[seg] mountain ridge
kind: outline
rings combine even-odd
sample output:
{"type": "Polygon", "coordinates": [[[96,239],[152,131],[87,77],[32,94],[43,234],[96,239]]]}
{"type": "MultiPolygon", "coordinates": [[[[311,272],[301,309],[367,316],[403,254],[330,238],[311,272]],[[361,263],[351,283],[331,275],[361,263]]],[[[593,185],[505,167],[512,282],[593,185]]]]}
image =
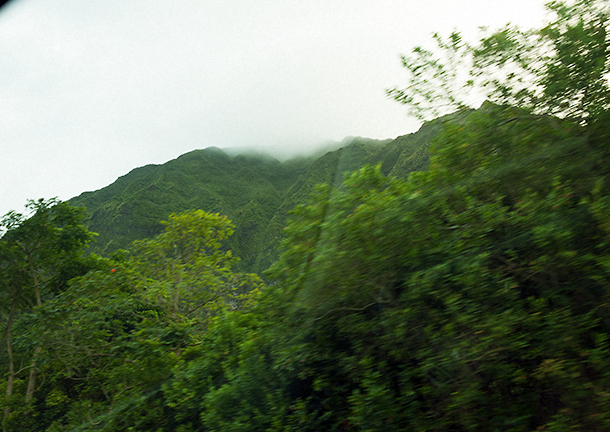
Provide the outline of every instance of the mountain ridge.
{"type": "Polygon", "coordinates": [[[459,120],[460,112],[423,124],[418,131],[392,139],[380,140],[358,137],[347,137],[338,144],[347,144],[318,156],[298,156],[282,161],[264,152],[247,152],[230,154],[216,146],[193,150],[163,164],[151,164],[135,168],[109,185],[98,190],[85,192],[69,200],[72,205],[84,206],[90,214],[89,228],[100,235],[90,248],[93,253],[105,254],[126,247],[135,240],[151,237],[162,231],[161,220],[165,220],[169,214],[192,209],[199,209],[228,216],[236,226],[235,233],[228,245],[241,260],[239,267],[246,271],[261,272],[277,259],[284,226],[290,210],[307,199],[317,184],[328,183],[336,187],[340,186],[345,173],[354,171],[368,164],[380,164],[385,175],[405,178],[412,172],[426,169],[428,162],[428,146],[439,131],[442,122],[459,120]]]}

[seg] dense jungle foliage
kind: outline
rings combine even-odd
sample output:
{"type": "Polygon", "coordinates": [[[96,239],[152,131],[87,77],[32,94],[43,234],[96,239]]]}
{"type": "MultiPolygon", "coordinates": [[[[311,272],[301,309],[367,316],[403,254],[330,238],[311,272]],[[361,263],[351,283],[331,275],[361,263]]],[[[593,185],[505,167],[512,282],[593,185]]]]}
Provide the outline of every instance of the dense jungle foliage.
{"type": "Polygon", "coordinates": [[[491,101],[477,110],[465,109],[452,89],[450,68],[421,48],[402,61],[417,87],[440,78],[437,95],[393,89],[389,93],[423,116],[451,97],[461,110],[459,117],[444,117],[432,143],[429,169],[400,178],[383,171],[383,164],[368,165],[345,176],[343,183],[319,184],[306,202],[295,206],[286,229],[280,257],[265,273],[266,285],[258,275],[236,270],[237,259],[223,244],[236,229],[226,216],[193,209],[169,215],[157,237],[143,239],[106,257],[82,253],[94,236],[85,226],[85,210],[55,200],[30,202],[29,218],[12,212],[3,218],[0,242],[0,310],[3,327],[1,400],[4,431],[554,431],[610,431],[610,90],[608,84],[607,2],[583,0],[549,5],[554,18],[542,31],[523,32],[508,28],[485,37],[478,46],[466,46],[455,33],[448,42],[437,37],[441,51],[469,66],[473,78],[465,84],[489,88],[491,101]],[[511,83],[520,71],[530,75],[530,88],[511,83]],[[502,78],[502,66],[512,62],[511,70],[502,78]]]}

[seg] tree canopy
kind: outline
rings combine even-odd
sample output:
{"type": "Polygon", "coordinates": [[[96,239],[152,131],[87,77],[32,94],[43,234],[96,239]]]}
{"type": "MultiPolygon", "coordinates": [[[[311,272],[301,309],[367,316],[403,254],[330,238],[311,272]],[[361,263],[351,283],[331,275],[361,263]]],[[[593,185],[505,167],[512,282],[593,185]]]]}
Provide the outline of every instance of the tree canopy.
{"type": "Polygon", "coordinates": [[[381,165],[368,165],[345,176],[343,183],[320,184],[307,201],[296,206],[286,229],[280,257],[266,272],[267,286],[255,275],[234,272],[235,258],[223,242],[235,229],[226,217],[197,210],[169,215],[162,234],[105,258],[92,256],[85,263],[82,249],[91,235],[83,226],[81,211],[59,202],[35,204],[37,211],[29,220],[11,213],[3,221],[6,231],[0,239],[0,282],[5,348],[2,352],[4,429],[40,431],[456,431],[610,431],[610,161],[605,0],[549,3],[554,18],[543,29],[525,32],[508,27],[485,37],[476,47],[464,44],[458,34],[435,38],[451,63],[443,63],[421,48],[403,62],[412,75],[412,87],[389,93],[423,117],[446,104],[467,109],[451,80],[467,74],[466,85],[490,90],[491,102],[437,119],[442,130],[430,145],[430,168],[403,179],[384,175],[381,165]],[[29,391],[33,369],[43,378],[29,391]]]}
{"type": "Polygon", "coordinates": [[[445,38],[435,33],[436,48],[432,51],[416,46],[410,56],[402,55],[402,62],[408,74],[408,87],[403,89],[393,88],[388,90],[388,95],[409,107],[410,114],[422,119],[470,106],[466,96],[472,90],[479,91],[492,101],[501,105],[516,106],[535,114],[550,114],[582,121],[591,121],[603,115],[610,106],[610,88],[608,84],[610,43],[607,35],[610,17],[609,3],[605,0],[550,1],[546,6],[550,16],[549,23],[540,29],[525,30],[509,26],[495,32],[485,34],[478,43],[472,44],[465,41],[457,31],[445,38]]]}

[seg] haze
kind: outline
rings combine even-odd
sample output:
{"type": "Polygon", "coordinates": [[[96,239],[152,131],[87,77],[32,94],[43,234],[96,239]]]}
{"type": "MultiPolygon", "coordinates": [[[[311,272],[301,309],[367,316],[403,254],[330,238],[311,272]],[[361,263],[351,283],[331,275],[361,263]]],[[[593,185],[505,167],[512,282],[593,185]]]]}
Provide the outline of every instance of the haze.
{"type": "Polygon", "coordinates": [[[398,55],[409,52],[415,45],[428,43],[433,32],[446,34],[457,28],[473,40],[479,26],[500,27],[510,21],[526,28],[539,27],[544,18],[543,1],[470,0],[459,2],[447,0],[282,0],[184,0],[173,2],[155,0],[15,0],[0,10],[0,151],[0,216],[13,209],[21,212],[27,199],[58,197],[63,201],[88,190],[100,189],[136,167],[152,163],[163,163],[193,149],[209,147],[249,147],[283,156],[302,152],[322,142],[356,136],[384,139],[416,131],[420,123],[406,117],[406,110],[385,96],[385,89],[405,82],[398,55]]]}

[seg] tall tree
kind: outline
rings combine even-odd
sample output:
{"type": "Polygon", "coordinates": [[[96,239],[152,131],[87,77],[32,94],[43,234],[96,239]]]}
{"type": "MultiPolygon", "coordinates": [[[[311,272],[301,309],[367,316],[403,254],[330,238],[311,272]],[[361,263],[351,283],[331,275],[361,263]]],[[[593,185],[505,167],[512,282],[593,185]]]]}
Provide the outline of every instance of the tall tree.
{"type": "MultiPolygon", "coordinates": [[[[23,296],[24,294],[20,289],[24,284],[27,277],[27,271],[23,266],[13,265],[18,261],[15,256],[15,248],[12,248],[4,242],[0,241],[0,295],[2,307],[1,314],[6,317],[6,322],[3,337],[6,343],[7,363],[6,399],[5,406],[3,411],[4,419],[8,418],[10,414],[10,406],[13,393],[16,376],[14,352],[13,347],[13,325],[19,307],[23,306],[24,300],[23,296]]],[[[2,429],[6,431],[6,425],[2,429]]]]}
{"type": "Polygon", "coordinates": [[[155,296],[156,300],[165,303],[172,316],[173,320],[178,321],[209,315],[215,308],[238,307],[240,295],[248,292],[258,284],[258,279],[253,275],[245,275],[232,272],[231,268],[239,260],[233,256],[231,251],[221,249],[221,242],[233,234],[234,226],[226,216],[206,213],[202,210],[195,210],[170,215],[167,221],[162,222],[165,226],[165,231],[155,238],[136,242],[135,246],[139,266],[144,275],[155,281],[148,289],[148,295],[155,296]]]}
{"type": "MultiPolygon", "coordinates": [[[[85,272],[88,266],[82,255],[83,249],[93,235],[83,224],[86,216],[84,211],[54,199],[29,201],[26,207],[32,212],[29,217],[10,211],[2,220],[0,225],[5,231],[0,239],[2,254],[1,269],[6,275],[3,286],[11,300],[6,330],[7,350],[10,358],[8,376],[7,395],[11,394],[15,375],[13,362],[12,329],[17,308],[21,311],[41,307],[46,300],[66,288],[69,279],[85,272]]],[[[32,401],[35,392],[38,364],[42,350],[40,340],[32,355],[25,398],[26,405],[32,401]]],[[[5,417],[9,415],[6,409],[5,417]]]]}
{"type": "Polygon", "coordinates": [[[233,231],[232,223],[225,217],[196,210],[171,215],[163,223],[166,229],[158,237],[135,243],[132,252],[124,251],[112,260],[103,260],[98,269],[71,281],[69,288],[41,307],[34,320],[39,334],[44,332],[53,349],[50,357],[54,370],[53,394],[64,403],[60,415],[45,420],[77,427],[94,427],[100,430],[147,430],[165,428],[173,431],[172,410],[165,399],[164,384],[171,381],[176,368],[202,344],[210,327],[216,319],[227,311],[237,312],[246,306],[256,294],[262,283],[256,275],[234,273],[231,268],[237,259],[221,245],[233,231]]]}

